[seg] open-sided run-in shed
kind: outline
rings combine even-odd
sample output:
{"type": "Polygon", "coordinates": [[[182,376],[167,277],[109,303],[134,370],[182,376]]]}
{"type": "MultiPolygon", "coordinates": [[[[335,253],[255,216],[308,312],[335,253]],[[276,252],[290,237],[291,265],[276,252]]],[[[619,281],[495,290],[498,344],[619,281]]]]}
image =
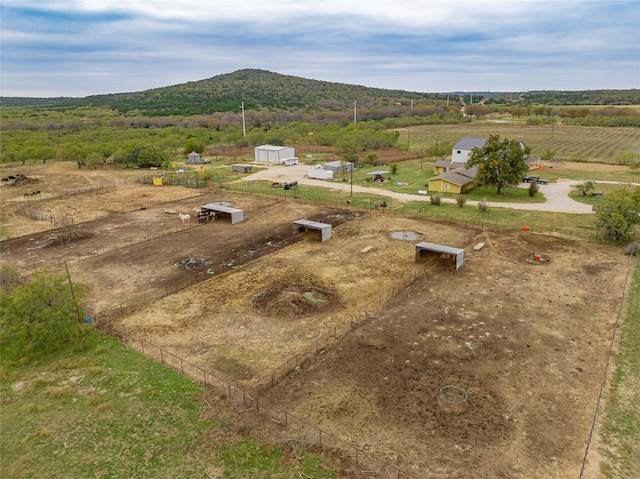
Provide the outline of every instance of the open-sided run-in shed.
{"type": "Polygon", "coordinates": [[[217,213],[223,213],[231,215],[231,223],[234,224],[244,221],[243,214],[243,210],[234,208],[224,205],[217,203],[209,203],[201,206],[201,211],[206,213],[210,211],[217,213]]]}
{"type": "Polygon", "coordinates": [[[332,225],[324,223],[301,219],[301,220],[294,221],[293,228],[294,235],[301,231],[304,231],[308,229],[320,230],[322,238],[321,241],[326,241],[332,237],[331,229],[332,231],[332,225]]]}
{"type": "Polygon", "coordinates": [[[416,245],[416,261],[422,259],[420,258],[437,256],[441,258],[448,258],[452,257],[455,258],[455,266],[456,270],[462,266],[464,259],[464,249],[450,247],[426,242],[422,242],[416,245]]]}

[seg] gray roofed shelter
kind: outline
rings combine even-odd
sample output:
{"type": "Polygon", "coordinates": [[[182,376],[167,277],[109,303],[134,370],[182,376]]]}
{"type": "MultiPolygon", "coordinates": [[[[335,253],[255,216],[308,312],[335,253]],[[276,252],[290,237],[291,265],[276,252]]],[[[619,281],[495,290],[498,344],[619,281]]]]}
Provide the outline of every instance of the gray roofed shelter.
{"type": "Polygon", "coordinates": [[[344,173],[352,171],[354,168],[354,162],[331,161],[333,162],[328,162],[323,165],[323,169],[327,170],[332,171],[336,174],[339,173],[344,173]]]}
{"type": "Polygon", "coordinates": [[[243,221],[243,210],[230,207],[216,203],[208,203],[201,206],[201,211],[205,212],[212,211],[218,213],[223,213],[231,215],[231,224],[235,224],[243,221]]]}
{"type": "Polygon", "coordinates": [[[303,219],[294,221],[293,225],[293,229],[294,235],[300,231],[304,231],[308,229],[320,230],[322,237],[321,241],[326,241],[332,237],[331,229],[332,231],[332,225],[303,219]]]}
{"type": "Polygon", "coordinates": [[[462,266],[464,259],[464,249],[445,246],[426,242],[422,242],[416,245],[416,262],[421,258],[438,256],[441,258],[455,257],[456,270],[462,266]]]}
{"type": "Polygon", "coordinates": [[[389,173],[391,171],[387,170],[378,170],[374,171],[367,173],[369,175],[384,175],[389,173]]]}

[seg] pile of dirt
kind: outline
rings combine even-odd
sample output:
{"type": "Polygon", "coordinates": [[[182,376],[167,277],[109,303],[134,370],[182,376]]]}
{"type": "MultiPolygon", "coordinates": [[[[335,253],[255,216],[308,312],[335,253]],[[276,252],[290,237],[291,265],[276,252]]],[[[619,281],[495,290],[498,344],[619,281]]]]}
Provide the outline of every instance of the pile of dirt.
{"type": "Polygon", "coordinates": [[[91,233],[77,230],[70,231],[63,231],[51,235],[47,238],[51,241],[44,246],[50,248],[61,246],[65,246],[82,240],[90,238],[93,236],[91,233]]]}
{"type": "Polygon", "coordinates": [[[283,317],[297,317],[329,310],[335,308],[339,303],[336,292],[329,289],[311,285],[293,283],[286,285],[275,285],[264,290],[254,295],[251,301],[251,305],[255,308],[265,313],[276,316],[283,317]]]}

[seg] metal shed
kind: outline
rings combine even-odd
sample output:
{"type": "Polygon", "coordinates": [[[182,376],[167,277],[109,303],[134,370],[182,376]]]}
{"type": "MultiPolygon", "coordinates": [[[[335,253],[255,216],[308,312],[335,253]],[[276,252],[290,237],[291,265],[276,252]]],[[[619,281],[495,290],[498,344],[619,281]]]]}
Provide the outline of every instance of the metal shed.
{"type": "Polygon", "coordinates": [[[301,219],[293,222],[293,230],[294,234],[295,234],[301,231],[306,231],[307,229],[311,229],[320,230],[322,238],[321,241],[326,241],[332,237],[331,229],[332,231],[332,225],[324,223],[301,219]]]}
{"type": "Polygon", "coordinates": [[[201,163],[200,154],[194,151],[192,151],[188,156],[188,163],[191,164],[197,164],[201,163]]]}
{"type": "Polygon", "coordinates": [[[416,245],[416,260],[417,262],[420,258],[437,256],[441,258],[455,258],[455,266],[456,270],[462,266],[464,259],[464,249],[457,248],[446,246],[425,242],[422,242],[416,245]]]}
{"type": "Polygon", "coordinates": [[[206,212],[212,211],[218,213],[222,213],[229,214],[231,218],[231,224],[235,224],[243,221],[243,210],[234,208],[224,205],[217,203],[209,203],[201,206],[201,211],[206,212]]]}
{"type": "Polygon", "coordinates": [[[255,148],[255,161],[260,162],[279,164],[285,159],[291,158],[295,157],[295,150],[291,147],[268,145],[263,145],[255,148]]]}
{"type": "Polygon", "coordinates": [[[336,174],[341,173],[346,173],[351,172],[354,168],[354,163],[352,162],[332,161],[333,162],[328,162],[323,165],[323,169],[331,171],[336,174]]]}

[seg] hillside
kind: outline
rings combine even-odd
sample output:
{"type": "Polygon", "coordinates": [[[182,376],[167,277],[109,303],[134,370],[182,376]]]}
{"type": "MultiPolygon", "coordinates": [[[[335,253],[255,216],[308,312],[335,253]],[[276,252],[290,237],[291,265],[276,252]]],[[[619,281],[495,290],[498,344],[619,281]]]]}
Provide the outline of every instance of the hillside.
{"type": "Polygon", "coordinates": [[[294,109],[321,110],[343,110],[352,106],[355,100],[362,109],[399,104],[409,105],[411,100],[432,103],[437,100],[446,101],[446,95],[390,90],[338,83],[313,80],[254,69],[246,69],[194,82],[136,92],[101,95],[55,101],[48,99],[34,99],[2,98],[2,104],[6,106],[109,106],[123,114],[136,112],[146,116],[164,116],[210,114],[216,112],[238,112],[243,101],[246,109],[259,110],[289,110],[294,109]]]}
{"type": "MultiPolygon", "coordinates": [[[[303,110],[308,112],[329,111],[346,111],[352,109],[355,100],[359,109],[392,109],[403,105],[407,107],[413,101],[416,107],[427,105],[445,107],[449,98],[451,107],[471,93],[458,92],[442,93],[429,93],[392,90],[315,80],[254,69],[246,69],[198,81],[142,91],[90,96],[82,98],[31,98],[1,97],[0,101],[3,107],[23,107],[70,108],[83,106],[98,107],[108,106],[122,115],[156,117],[188,116],[221,112],[239,112],[243,101],[246,110],[270,111],[303,110]]],[[[538,91],[519,93],[484,92],[471,94],[476,103],[485,97],[490,100],[486,103],[513,104],[584,105],[623,105],[640,104],[640,90],[593,90],[589,91],[538,91]]],[[[386,116],[393,116],[393,112],[389,112],[386,116]]]]}

